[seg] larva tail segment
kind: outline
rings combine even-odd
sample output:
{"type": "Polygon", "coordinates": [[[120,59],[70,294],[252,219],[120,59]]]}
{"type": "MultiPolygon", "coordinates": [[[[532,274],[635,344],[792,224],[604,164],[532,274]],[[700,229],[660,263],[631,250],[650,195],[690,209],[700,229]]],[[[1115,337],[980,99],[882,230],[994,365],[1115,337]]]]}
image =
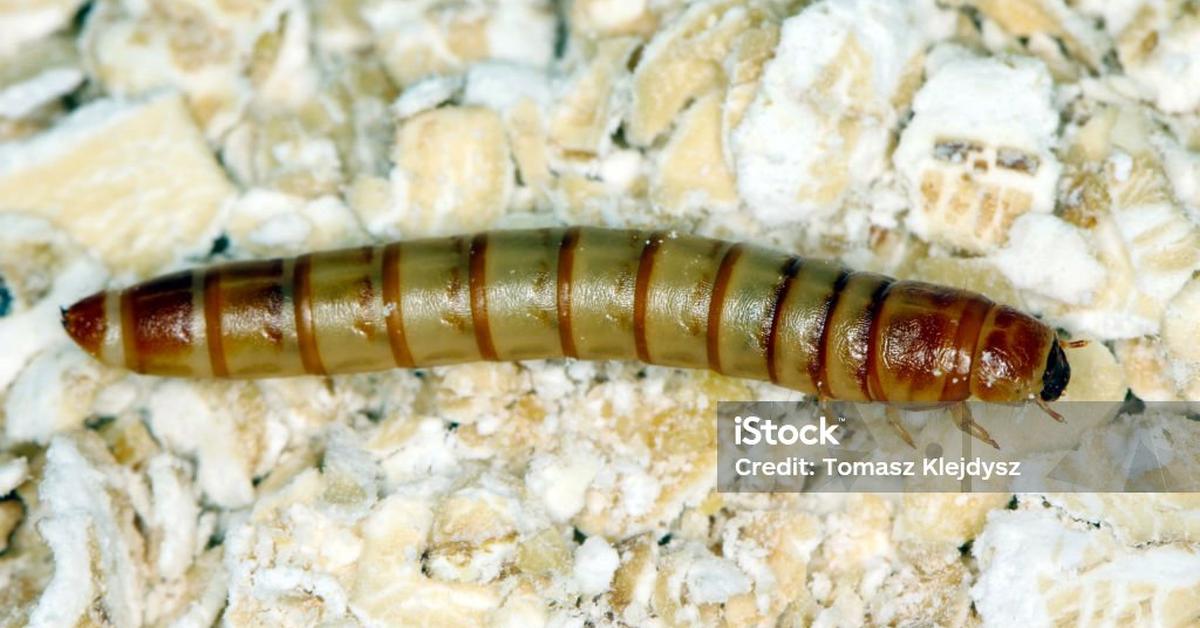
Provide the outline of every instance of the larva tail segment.
{"type": "Polygon", "coordinates": [[[969,407],[966,402],[959,402],[950,406],[950,413],[955,422],[961,430],[975,438],[990,445],[999,451],[1000,446],[980,424],[974,421],[972,414],[969,407]]]}
{"type": "Polygon", "coordinates": [[[101,353],[106,331],[107,324],[105,306],[106,293],[97,293],[79,301],[68,308],[61,308],[61,321],[68,335],[82,348],[92,356],[99,358],[101,353]]]}

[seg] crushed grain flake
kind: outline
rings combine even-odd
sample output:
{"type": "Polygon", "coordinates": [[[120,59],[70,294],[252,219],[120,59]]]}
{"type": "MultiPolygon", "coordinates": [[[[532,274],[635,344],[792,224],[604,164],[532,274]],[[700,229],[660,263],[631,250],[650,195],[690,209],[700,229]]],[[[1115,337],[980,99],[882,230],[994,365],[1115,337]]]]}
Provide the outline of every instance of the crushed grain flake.
{"type": "Polygon", "coordinates": [[[915,234],[931,242],[975,254],[986,253],[1003,245],[1016,218],[1030,211],[1048,213],[1053,209],[1060,164],[1053,153],[1059,119],[1052,98],[1053,81],[1041,62],[1024,57],[982,58],[956,46],[942,46],[931,52],[926,63],[927,81],[917,92],[913,104],[913,118],[904,129],[892,160],[907,189],[910,205],[906,223],[915,234]]]}
{"type": "Polygon", "coordinates": [[[821,221],[830,219],[851,194],[861,193],[886,170],[889,145],[905,99],[902,92],[908,76],[919,71],[931,7],[887,0],[856,0],[845,2],[827,1],[816,3],[784,21],[774,58],[765,65],[757,96],[732,136],[739,191],[755,217],[768,226],[797,221],[819,230],[821,221]]]}
{"type": "Polygon", "coordinates": [[[51,131],[24,142],[0,147],[0,206],[44,216],[86,245],[116,272],[132,272],[144,276],[171,263],[184,251],[200,246],[223,204],[234,192],[178,96],[165,94],[143,102],[99,101],[75,112],[51,131]]]}

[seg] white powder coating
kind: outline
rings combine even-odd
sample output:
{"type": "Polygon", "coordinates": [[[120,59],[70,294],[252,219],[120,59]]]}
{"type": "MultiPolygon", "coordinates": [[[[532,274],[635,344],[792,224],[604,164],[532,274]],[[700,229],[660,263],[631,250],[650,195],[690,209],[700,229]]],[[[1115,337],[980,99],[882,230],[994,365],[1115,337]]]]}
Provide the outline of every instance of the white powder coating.
{"type": "Polygon", "coordinates": [[[197,482],[208,501],[227,507],[237,507],[249,504],[254,496],[250,467],[242,456],[246,444],[238,434],[232,408],[215,406],[220,400],[204,394],[180,380],[166,380],[150,392],[145,404],[149,423],[155,435],[170,449],[181,454],[195,457],[197,461],[197,482]],[[196,429],[196,425],[204,425],[204,430],[196,429]]]}
{"type": "Polygon", "coordinates": [[[553,61],[556,23],[553,8],[543,0],[497,1],[498,9],[486,33],[490,50],[496,58],[521,63],[540,68],[546,67],[553,61]]]}
{"type": "Polygon", "coordinates": [[[1041,296],[1072,304],[1087,304],[1108,275],[1102,264],[1096,259],[1080,229],[1054,216],[1045,214],[1026,214],[1015,221],[1010,231],[1008,244],[989,258],[1016,287],[1041,296]]]}
{"type": "Polygon", "coordinates": [[[585,21],[594,26],[597,30],[602,31],[618,28],[635,20],[647,10],[648,0],[593,0],[586,2],[577,3],[577,7],[582,6],[585,21]]]}
{"type": "MultiPolygon", "coordinates": [[[[1056,186],[1061,167],[1053,151],[1059,115],[1053,104],[1053,80],[1041,61],[1023,57],[979,58],[956,46],[948,45],[934,49],[925,66],[929,78],[915,96],[912,119],[904,130],[892,159],[897,173],[907,187],[912,211],[908,214],[907,227],[926,240],[937,240],[945,218],[928,206],[928,173],[966,165],[956,160],[961,154],[945,154],[947,144],[974,144],[982,150],[1029,156],[1036,160],[1032,171],[991,166],[986,171],[971,175],[980,181],[980,189],[971,189],[972,197],[988,191],[1002,199],[1006,189],[1026,200],[1012,199],[1013,211],[1022,213],[1021,206],[1036,212],[1050,212],[1054,207],[1056,186]]],[[[939,188],[961,184],[955,181],[960,175],[956,169],[953,176],[934,184],[939,188]]],[[[949,192],[943,192],[939,205],[946,204],[949,192]]],[[[962,247],[960,238],[948,242],[962,247]]]]}
{"type": "Polygon", "coordinates": [[[585,452],[573,452],[567,456],[539,456],[532,459],[526,478],[526,484],[533,493],[538,496],[543,506],[554,521],[565,522],[583,509],[587,489],[600,470],[601,462],[585,452]]]}
{"type": "MultiPolygon", "coordinates": [[[[114,484],[114,477],[92,463],[74,440],[57,436],[47,450],[44,478],[39,487],[39,497],[46,512],[38,527],[55,554],[55,575],[43,593],[30,618],[30,626],[73,625],[81,619],[90,606],[98,602],[115,625],[134,625],[140,622],[142,579],[130,557],[132,552],[109,491],[129,491],[128,487],[114,484]],[[96,591],[96,581],[103,582],[103,589],[96,591]]],[[[88,447],[103,447],[93,441],[88,447]]]]}
{"type": "Polygon", "coordinates": [[[85,531],[89,523],[85,517],[62,517],[43,521],[39,527],[40,534],[54,553],[55,561],[55,576],[46,587],[30,618],[30,627],[53,627],[73,624],[82,616],[88,604],[95,595],[94,584],[89,562],[89,540],[85,531]]]}
{"type": "Polygon", "coordinates": [[[1189,150],[1180,144],[1176,139],[1165,134],[1157,134],[1151,137],[1151,141],[1163,161],[1163,165],[1172,184],[1174,194],[1183,204],[1193,222],[1200,222],[1200,152],[1189,150]]]}
{"type": "Polygon", "coordinates": [[[65,95],[77,87],[84,80],[84,74],[77,68],[62,67],[46,71],[26,81],[10,86],[0,91],[0,118],[22,118],[42,106],[65,95]]]}
{"type": "Polygon", "coordinates": [[[726,559],[715,557],[704,557],[689,564],[685,580],[690,600],[700,604],[723,603],[733,596],[750,591],[750,580],[734,563],[726,559]]]}
{"type": "Polygon", "coordinates": [[[463,89],[465,82],[465,75],[434,75],[423,79],[407,87],[391,106],[392,113],[399,119],[407,118],[426,110],[434,108],[448,101],[463,89]]]}
{"type": "Polygon", "coordinates": [[[548,106],[552,101],[551,88],[549,78],[545,72],[535,67],[508,62],[493,61],[474,65],[466,74],[465,85],[462,96],[462,104],[485,106],[499,112],[505,112],[524,99],[530,99],[541,106],[548,106]]]}
{"type": "Polygon", "coordinates": [[[1127,181],[1132,171],[1133,165],[1133,158],[1128,154],[1119,150],[1114,150],[1108,160],[1108,165],[1112,170],[1112,174],[1115,180],[1119,183],[1123,183],[1127,181]]]}
{"type": "Polygon", "coordinates": [[[575,583],[584,595],[594,595],[602,593],[608,589],[619,563],[619,557],[616,551],[610,544],[600,537],[592,536],[585,540],[575,552],[572,572],[575,583]]]}
{"type": "Polygon", "coordinates": [[[58,342],[51,348],[37,355],[19,375],[8,392],[3,404],[3,411],[7,418],[4,427],[5,438],[12,442],[31,442],[45,444],[56,434],[81,427],[88,414],[91,401],[100,382],[101,374],[94,359],[63,342],[58,342]],[[61,395],[48,395],[43,392],[49,388],[64,390],[61,395]]]}
{"type": "Polygon", "coordinates": [[[1166,112],[1181,114],[1194,113],[1200,105],[1200,21],[1193,15],[1189,18],[1182,16],[1157,34],[1154,48],[1147,59],[1126,68],[1127,73],[1137,84],[1144,96],[1152,100],[1158,108],[1166,112]]]}
{"type": "Polygon", "coordinates": [[[981,573],[970,593],[985,626],[1048,625],[1073,617],[1085,622],[1104,619],[1114,620],[1132,611],[1149,623],[1171,622],[1172,615],[1180,611],[1171,608],[1167,592],[1192,590],[1200,584],[1200,555],[1178,547],[1119,548],[1110,531],[1060,519],[1052,508],[993,512],[983,532],[975,540],[971,551],[980,563],[981,573]]]}
{"type": "Polygon", "coordinates": [[[197,525],[200,513],[200,508],[193,493],[190,475],[180,462],[169,455],[161,454],[152,459],[147,467],[153,500],[152,523],[162,531],[163,537],[158,549],[156,568],[159,574],[168,579],[180,578],[191,565],[197,546],[197,525]]]}
{"type": "MultiPolygon", "coordinates": [[[[0,390],[7,388],[35,355],[66,340],[59,322],[59,308],[69,305],[102,287],[109,275],[102,265],[78,250],[78,245],[47,221],[23,214],[0,214],[0,257],[29,255],[24,246],[46,247],[59,253],[60,268],[55,276],[36,280],[26,276],[7,276],[4,281],[10,290],[19,283],[33,281],[50,281],[49,291],[26,309],[10,306],[13,310],[0,320],[0,365],[0,390]]],[[[7,421],[40,421],[45,424],[47,419],[10,414],[7,421]]],[[[35,263],[37,268],[25,268],[32,273],[44,274],[54,270],[35,263]]],[[[29,423],[30,433],[47,431],[47,427],[29,423]]]]}
{"type": "Polygon", "coordinates": [[[898,118],[891,100],[910,64],[926,43],[921,3],[880,0],[855,0],[842,2],[823,1],[813,4],[783,23],[780,41],[773,60],[766,65],[758,94],[733,136],[738,192],[755,217],[768,226],[792,222],[814,223],[834,213],[850,193],[862,189],[885,170],[888,140],[898,118]]]}
{"type": "Polygon", "coordinates": [[[981,614],[990,625],[1041,625],[1049,622],[1040,577],[1062,577],[1084,564],[1091,540],[1087,531],[1066,526],[1049,512],[1020,511],[996,513],[990,517],[988,525],[972,546],[972,554],[985,565],[985,570],[970,592],[981,614]]]}

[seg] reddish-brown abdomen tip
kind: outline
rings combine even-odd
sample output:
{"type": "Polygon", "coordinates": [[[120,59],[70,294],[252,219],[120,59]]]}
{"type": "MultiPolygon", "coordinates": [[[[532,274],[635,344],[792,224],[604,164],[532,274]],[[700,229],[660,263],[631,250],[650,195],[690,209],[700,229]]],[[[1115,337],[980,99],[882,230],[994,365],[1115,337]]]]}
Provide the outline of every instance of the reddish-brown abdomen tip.
{"type": "Polygon", "coordinates": [[[62,311],[62,323],[69,336],[82,348],[93,356],[98,356],[102,345],[106,330],[105,303],[105,293],[97,293],[79,301],[70,307],[62,311]]]}

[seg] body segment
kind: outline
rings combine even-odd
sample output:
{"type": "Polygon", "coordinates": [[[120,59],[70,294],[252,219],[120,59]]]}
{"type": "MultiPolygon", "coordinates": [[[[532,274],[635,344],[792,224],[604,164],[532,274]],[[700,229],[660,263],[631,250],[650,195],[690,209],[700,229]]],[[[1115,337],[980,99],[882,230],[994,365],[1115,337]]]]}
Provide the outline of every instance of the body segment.
{"type": "Polygon", "coordinates": [[[634,359],[671,366],[711,369],[732,376],[761,379],[825,398],[900,403],[957,401],[973,397],[993,401],[1019,401],[1038,393],[1056,399],[1067,377],[1053,330],[1029,316],[969,292],[849,270],[827,261],[805,259],[749,245],[675,233],[578,227],[490,232],[469,236],[419,240],[305,255],[294,259],[236,263],[170,275],[81,301],[64,312],[64,325],[80,345],[102,361],[146,373],[174,376],[247,378],[340,373],[477,361],[549,358],[634,359]]]}

